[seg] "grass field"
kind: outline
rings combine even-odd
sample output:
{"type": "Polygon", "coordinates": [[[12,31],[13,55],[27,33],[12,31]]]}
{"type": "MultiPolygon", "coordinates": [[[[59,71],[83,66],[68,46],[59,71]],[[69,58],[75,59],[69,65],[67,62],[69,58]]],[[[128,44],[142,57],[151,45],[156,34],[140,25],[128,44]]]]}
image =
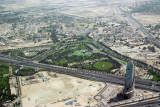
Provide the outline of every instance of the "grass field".
{"type": "Polygon", "coordinates": [[[92,64],[88,64],[90,65],[86,65],[83,67],[88,68],[92,69],[93,68],[92,64]]]}
{"type": "Polygon", "coordinates": [[[157,82],[160,80],[160,77],[155,74],[151,72],[148,72],[148,74],[153,75],[153,78],[150,80],[157,82]]]}
{"type": "Polygon", "coordinates": [[[153,76],[152,80],[156,82],[158,82],[160,79],[160,77],[159,79],[157,75],[153,75],[153,76]]]}
{"type": "Polygon", "coordinates": [[[68,62],[64,59],[60,59],[62,60],[59,60],[59,64],[61,64],[61,65],[66,63],[68,62]]]}
{"type": "Polygon", "coordinates": [[[78,48],[82,49],[86,49],[86,46],[82,45],[83,46],[75,46],[70,49],[78,49],[78,48]]]}
{"type": "Polygon", "coordinates": [[[8,63],[0,62],[0,65],[10,66],[9,65],[8,63]]]}
{"type": "Polygon", "coordinates": [[[7,63],[0,62],[0,74],[8,74],[9,72],[9,66],[8,68],[9,64],[7,63]]]}
{"type": "Polygon", "coordinates": [[[30,57],[37,55],[38,52],[26,52],[25,54],[24,52],[25,56],[30,57]]]}
{"type": "Polygon", "coordinates": [[[4,77],[0,78],[0,86],[7,86],[8,82],[8,77],[4,77]]]}
{"type": "Polygon", "coordinates": [[[78,56],[90,56],[90,53],[88,52],[83,52],[83,50],[79,50],[81,51],[76,51],[72,54],[68,56],[72,56],[75,55],[78,56]]]}
{"type": "MultiPolygon", "coordinates": [[[[1,68],[0,69],[0,74],[8,74],[9,73],[9,69],[5,67],[1,68]]],[[[1,66],[0,65],[0,67],[1,67],[1,66]]]]}
{"type": "Polygon", "coordinates": [[[109,69],[114,65],[112,63],[100,61],[100,62],[95,63],[94,66],[95,68],[101,70],[105,70],[109,69]]]}
{"type": "Polygon", "coordinates": [[[15,51],[11,53],[11,55],[16,56],[21,53],[24,53],[21,51],[15,51]]]}
{"type": "Polygon", "coordinates": [[[17,72],[17,75],[23,76],[32,75],[36,73],[37,71],[34,70],[36,69],[29,67],[25,67],[21,69],[17,72]]]}

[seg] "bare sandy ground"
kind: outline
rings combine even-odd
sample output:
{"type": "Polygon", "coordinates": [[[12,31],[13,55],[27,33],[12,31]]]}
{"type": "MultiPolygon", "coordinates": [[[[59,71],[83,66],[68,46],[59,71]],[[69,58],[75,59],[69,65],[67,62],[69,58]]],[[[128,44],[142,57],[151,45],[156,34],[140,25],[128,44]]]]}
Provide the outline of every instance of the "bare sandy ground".
{"type": "MultiPolygon", "coordinates": [[[[22,103],[23,107],[33,107],[37,106],[40,107],[75,107],[75,104],[80,104],[81,106],[82,107],[89,106],[93,106],[97,104],[93,97],[103,88],[105,84],[104,83],[92,81],[81,79],[74,77],[61,74],[55,74],[59,77],[53,77],[49,76],[47,72],[41,72],[40,71],[41,75],[43,73],[44,77],[47,77],[48,80],[45,82],[41,82],[34,84],[26,85],[22,86],[22,103]],[[74,102],[73,105],[70,105],[66,106],[65,103],[66,103],[73,100],[77,100],[77,102],[74,102]],[[90,98],[91,100],[91,101],[89,100],[90,98]]],[[[40,81],[40,78],[35,75],[36,79],[36,80],[40,81]]],[[[23,77],[22,80],[25,80],[26,77],[23,77]]],[[[51,74],[54,75],[54,73],[51,74]]]]}
{"type": "MultiPolygon", "coordinates": [[[[1,45],[0,50],[2,50],[15,49],[27,47],[31,47],[40,46],[53,44],[52,41],[53,40],[42,40],[41,42],[33,43],[35,42],[30,42],[26,43],[26,41],[24,44],[22,40],[19,40],[19,43],[15,45],[16,44],[7,46],[2,46],[1,45]],[[49,42],[51,43],[48,43],[49,42]]],[[[16,43],[18,40],[18,39],[13,41],[16,43]]]]}
{"type": "Polygon", "coordinates": [[[160,15],[151,15],[143,14],[135,13],[137,14],[133,14],[134,19],[135,18],[145,25],[147,25],[152,24],[150,25],[155,24],[159,24],[160,22],[160,15]]]}
{"type": "Polygon", "coordinates": [[[104,6],[100,7],[99,7],[95,5],[91,5],[89,6],[81,6],[68,9],[70,10],[61,11],[61,13],[65,14],[76,15],[74,16],[85,17],[95,17],[99,16],[108,15],[110,13],[114,13],[110,10],[113,8],[109,7],[102,7],[104,6]]]}

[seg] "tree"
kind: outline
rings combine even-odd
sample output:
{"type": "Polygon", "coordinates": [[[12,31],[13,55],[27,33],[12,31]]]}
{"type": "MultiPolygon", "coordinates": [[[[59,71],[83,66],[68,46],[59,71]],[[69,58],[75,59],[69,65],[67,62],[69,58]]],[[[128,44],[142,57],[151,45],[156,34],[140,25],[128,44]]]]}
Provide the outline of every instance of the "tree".
{"type": "Polygon", "coordinates": [[[154,52],[155,52],[155,47],[151,47],[151,51],[154,52]]]}
{"type": "Polygon", "coordinates": [[[154,26],[155,31],[156,30],[160,29],[160,25],[155,25],[157,26],[154,26]]]}
{"type": "Polygon", "coordinates": [[[150,47],[151,46],[148,46],[148,50],[152,52],[155,52],[156,51],[154,46],[150,47]]]}
{"type": "Polygon", "coordinates": [[[146,50],[148,48],[144,47],[143,46],[143,50],[146,50]]]}

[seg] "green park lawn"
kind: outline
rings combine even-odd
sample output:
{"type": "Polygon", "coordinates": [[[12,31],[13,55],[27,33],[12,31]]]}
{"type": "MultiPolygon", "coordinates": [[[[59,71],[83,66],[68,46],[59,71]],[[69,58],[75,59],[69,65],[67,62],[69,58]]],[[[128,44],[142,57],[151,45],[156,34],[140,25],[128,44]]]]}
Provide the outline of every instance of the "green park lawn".
{"type": "Polygon", "coordinates": [[[157,75],[153,75],[153,76],[152,80],[156,82],[158,82],[160,79],[160,77],[159,79],[157,75]]]}
{"type": "Polygon", "coordinates": [[[32,57],[38,54],[38,52],[28,52],[27,54],[25,53],[24,52],[25,56],[30,57],[32,57]]]}
{"type": "Polygon", "coordinates": [[[83,46],[75,46],[70,48],[73,49],[75,50],[79,48],[82,49],[86,49],[86,46],[82,45],[83,46]]]}
{"type": "Polygon", "coordinates": [[[157,82],[160,80],[160,77],[155,74],[151,72],[148,72],[148,74],[153,75],[153,78],[150,80],[157,82]]]}
{"type": "Polygon", "coordinates": [[[64,59],[60,59],[62,60],[59,60],[59,64],[61,65],[66,63],[68,62],[64,59]]]}
{"type": "Polygon", "coordinates": [[[0,74],[8,74],[9,73],[9,69],[7,68],[3,68],[5,67],[1,68],[0,69],[0,74]]]}
{"type": "Polygon", "coordinates": [[[9,66],[8,68],[9,64],[1,62],[0,63],[0,74],[8,74],[9,72],[9,66]]]}
{"type": "Polygon", "coordinates": [[[8,78],[6,77],[1,77],[0,80],[0,86],[3,86],[1,85],[6,86],[7,86],[8,82],[8,78]]]}
{"type": "Polygon", "coordinates": [[[79,50],[81,51],[76,51],[72,54],[68,56],[72,56],[75,55],[78,56],[90,56],[90,53],[89,52],[85,52],[84,54],[83,50],[79,50]]]}
{"type": "Polygon", "coordinates": [[[93,68],[92,64],[88,64],[90,65],[86,65],[83,67],[91,69],[93,68]]]}
{"type": "Polygon", "coordinates": [[[21,53],[24,53],[21,51],[15,51],[11,53],[11,55],[16,56],[21,53]]]}
{"type": "Polygon", "coordinates": [[[94,64],[94,68],[101,70],[106,70],[110,69],[113,65],[112,63],[100,61],[101,62],[98,62],[94,64]]]}
{"type": "Polygon", "coordinates": [[[2,65],[9,66],[9,64],[8,63],[0,62],[0,67],[2,65]]]}
{"type": "Polygon", "coordinates": [[[34,68],[29,67],[25,67],[21,69],[20,69],[17,74],[18,75],[24,76],[31,75],[35,74],[36,72],[34,68]]]}

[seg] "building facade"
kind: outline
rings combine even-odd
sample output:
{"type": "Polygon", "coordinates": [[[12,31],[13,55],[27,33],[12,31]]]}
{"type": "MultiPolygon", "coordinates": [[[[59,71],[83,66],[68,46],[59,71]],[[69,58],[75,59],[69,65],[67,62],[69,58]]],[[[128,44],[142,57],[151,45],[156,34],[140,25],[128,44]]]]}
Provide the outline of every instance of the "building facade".
{"type": "Polygon", "coordinates": [[[125,97],[130,98],[134,96],[134,92],[135,82],[135,77],[134,73],[135,75],[134,70],[134,65],[133,60],[130,60],[127,64],[126,70],[126,74],[125,87],[123,92],[125,97]]]}

